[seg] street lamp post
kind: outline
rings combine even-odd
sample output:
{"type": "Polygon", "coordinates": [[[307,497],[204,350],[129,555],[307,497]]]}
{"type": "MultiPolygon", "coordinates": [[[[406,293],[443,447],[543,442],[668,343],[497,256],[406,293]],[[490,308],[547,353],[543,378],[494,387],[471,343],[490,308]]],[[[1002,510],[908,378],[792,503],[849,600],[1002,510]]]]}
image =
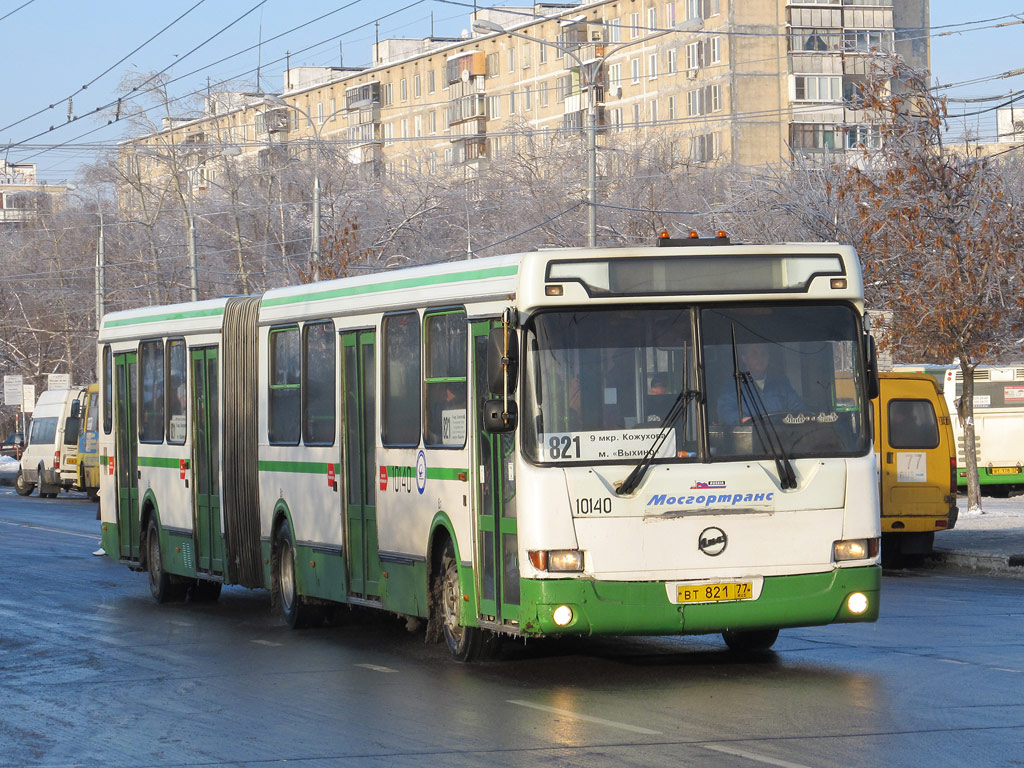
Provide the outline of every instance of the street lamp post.
{"type": "MultiPolygon", "coordinates": [[[[99,331],[102,318],[105,313],[105,252],[104,221],[102,205],[98,198],[96,201],[99,226],[96,251],[94,281],[96,328],[99,331]]],[[[66,184],[68,191],[74,193],[78,188],[73,184],[66,184]]],[[[76,195],[81,199],[81,195],[76,195]]]]}
{"type": "Polygon", "coordinates": [[[579,66],[582,84],[585,76],[588,95],[588,101],[584,127],[587,138],[587,194],[588,216],[586,243],[588,247],[596,247],[597,235],[597,102],[595,91],[601,69],[608,58],[625,48],[645,43],[674,32],[693,32],[703,29],[703,19],[698,17],[678,24],[668,29],[658,31],[645,37],[612,47],[588,65],[568,46],[528,35],[518,31],[510,30],[492,21],[480,19],[473,22],[473,28],[478,32],[505,34],[552,47],[569,57],[579,66]]]}
{"type": "MultiPolygon", "coordinates": [[[[313,263],[312,281],[317,282],[320,278],[320,237],[321,215],[321,186],[319,174],[319,146],[315,147],[314,168],[313,210],[312,216],[310,257],[313,263]]],[[[305,116],[313,129],[315,139],[318,145],[321,140],[322,126],[341,112],[348,108],[343,106],[321,120],[319,126],[309,112],[295,104],[290,103],[278,96],[270,94],[263,94],[262,103],[279,107],[291,108],[305,116]]]]}

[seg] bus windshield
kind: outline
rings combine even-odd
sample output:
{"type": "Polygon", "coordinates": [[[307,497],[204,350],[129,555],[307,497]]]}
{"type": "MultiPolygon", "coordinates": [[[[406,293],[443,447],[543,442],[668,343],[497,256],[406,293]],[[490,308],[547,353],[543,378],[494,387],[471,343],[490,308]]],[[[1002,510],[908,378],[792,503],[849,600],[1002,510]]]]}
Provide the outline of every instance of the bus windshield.
{"type": "Polygon", "coordinates": [[[868,448],[861,351],[855,312],[849,305],[783,304],[697,307],[663,307],[545,312],[532,318],[525,329],[524,382],[522,422],[524,453],[538,463],[635,463],[656,445],[655,462],[673,462],[776,458],[780,450],[786,458],[864,454],[868,448]]]}

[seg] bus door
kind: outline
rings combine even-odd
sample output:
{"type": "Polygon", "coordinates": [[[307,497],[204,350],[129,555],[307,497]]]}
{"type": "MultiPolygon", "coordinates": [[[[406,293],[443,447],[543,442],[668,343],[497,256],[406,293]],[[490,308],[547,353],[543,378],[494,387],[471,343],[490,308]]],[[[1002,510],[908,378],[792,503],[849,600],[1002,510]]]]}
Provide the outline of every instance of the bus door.
{"type": "Polygon", "coordinates": [[[347,561],[350,594],[365,599],[379,599],[380,567],[376,511],[375,414],[375,330],[342,332],[343,397],[345,413],[344,430],[346,468],[345,477],[345,519],[348,546],[347,561]]]}
{"type": "Polygon", "coordinates": [[[518,622],[520,601],[517,522],[516,515],[514,464],[514,438],[512,434],[496,435],[483,430],[483,402],[489,397],[486,367],[488,333],[500,324],[497,320],[472,323],[473,369],[477,432],[475,459],[479,473],[476,489],[476,516],[480,613],[499,622],[518,622]]]}
{"type": "Polygon", "coordinates": [[[195,506],[194,533],[198,571],[221,575],[224,570],[224,542],[221,527],[219,488],[219,416],[218,351],[216,347],[191,349],[192,375],[193,435],[194,489],[195,506]]]}
{"type": "Polygon", "coordinates": [[[139,556],[140,523],[139,516],[137,418],[136,402],[137,396],[137,352],[119,353],[114,356],[115,374],[116,450],[115,460],[117,471],[117,513],[119,544],[119,554],[122,559],[138,560],[139,556]]]}

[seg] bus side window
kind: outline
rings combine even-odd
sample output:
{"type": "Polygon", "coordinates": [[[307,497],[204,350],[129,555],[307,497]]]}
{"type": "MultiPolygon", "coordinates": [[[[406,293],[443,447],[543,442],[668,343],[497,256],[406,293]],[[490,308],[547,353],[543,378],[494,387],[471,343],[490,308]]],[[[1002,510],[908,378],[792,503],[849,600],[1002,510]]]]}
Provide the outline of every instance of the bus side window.
{"type": "Polygon", "coordinates": [[[140,398],[139,441],[147,443],[162,443],[164,436],[164,363],[163,340],[141,342],[139,346],[139,374],[140,398]]]}
{"type": "Polygon", "coordinates": [[[298,445],[301,425],[300,412],[301,381],[300,377],[301,355],[298,326],[284,328],[275,328],[270,331],[269,346],[268,440],[272,444],[298,445]]]}
{"type": "Polygon", "coordinates": [[[419,443],[420,427],[420,385],[421,381],[420,326],[418,313],[414,311],[385,316],[382,323],[383,335],[382,371],[383,375],[382,432],[382,440],[385,445],[412,446],[419,443]]]}
{"type": "Polygon", "coordinates": [[[889,446],[898,449],[933,449],[939,445],[938,424],[933,404],[926,400],[901,399],[889,401],[888,412],[889,446]]]}

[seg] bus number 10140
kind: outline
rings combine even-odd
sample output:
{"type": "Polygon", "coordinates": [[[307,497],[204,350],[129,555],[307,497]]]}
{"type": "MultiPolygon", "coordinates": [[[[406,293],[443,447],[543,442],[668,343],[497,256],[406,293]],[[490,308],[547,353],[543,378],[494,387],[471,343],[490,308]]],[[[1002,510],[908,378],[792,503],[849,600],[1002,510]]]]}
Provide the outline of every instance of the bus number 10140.
{"type": "Polygon", "coordinates": [[[578,515],[603,514],[610,514],[612,511],[612,500],[609,496],[604,498],[577,498],[575,514],[578,515]]]}

